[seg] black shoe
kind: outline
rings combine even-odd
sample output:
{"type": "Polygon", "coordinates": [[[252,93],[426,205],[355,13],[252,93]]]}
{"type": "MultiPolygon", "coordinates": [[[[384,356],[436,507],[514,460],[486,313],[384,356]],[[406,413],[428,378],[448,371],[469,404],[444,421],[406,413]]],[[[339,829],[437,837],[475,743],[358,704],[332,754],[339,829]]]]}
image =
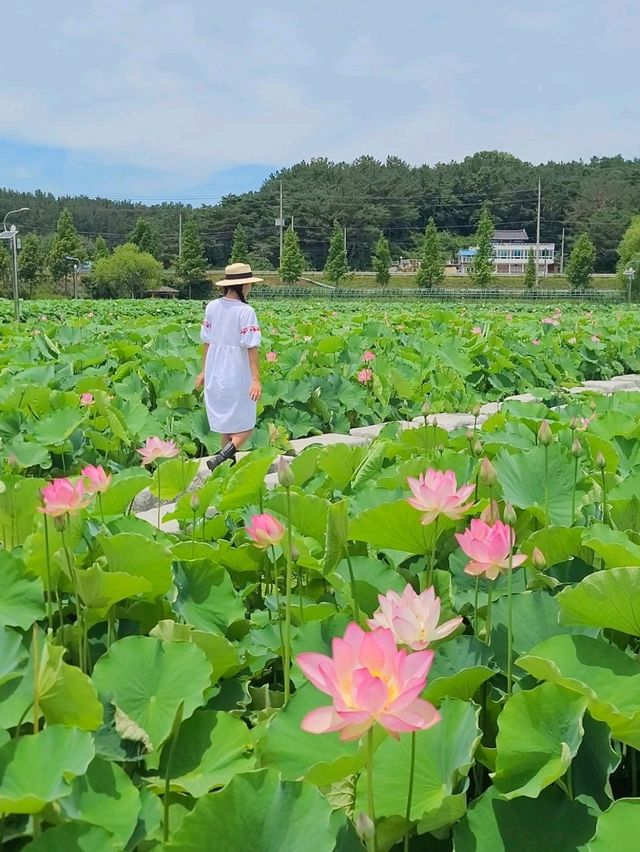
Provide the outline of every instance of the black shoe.
{"type": "Polygon", "coordinates": [[[231,466],[236,463],[235,455],[236,453],[236,448],[232,441],[229,443],[211,458],[212,459],[207,460],[206,464],[210,471],[214,471],[218,466],[228,460],[231,460],[231,466]]]}

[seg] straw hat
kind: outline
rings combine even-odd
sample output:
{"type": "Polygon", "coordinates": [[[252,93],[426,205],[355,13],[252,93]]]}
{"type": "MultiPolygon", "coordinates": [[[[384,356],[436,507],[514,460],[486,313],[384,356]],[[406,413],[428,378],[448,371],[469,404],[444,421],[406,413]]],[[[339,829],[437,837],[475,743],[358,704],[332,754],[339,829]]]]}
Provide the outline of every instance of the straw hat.
{"type": "Polygon", "coordinates": [[[250,265],[245,263],[233,263],[225,267],[225,275],[224,279],[215,282],[215,286],[224,287],[239,285],[240,286],[251,283],[258,283],[264,280],[253,275],[250,265]]]}

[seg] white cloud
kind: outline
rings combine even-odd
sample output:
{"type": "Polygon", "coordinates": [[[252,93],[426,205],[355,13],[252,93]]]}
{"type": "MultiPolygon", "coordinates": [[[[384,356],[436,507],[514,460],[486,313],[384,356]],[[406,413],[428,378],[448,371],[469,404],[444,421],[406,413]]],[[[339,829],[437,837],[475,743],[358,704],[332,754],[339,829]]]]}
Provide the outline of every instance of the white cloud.
{"type": "Polygon", "coordinates": [[[57,147],[109,167],[128,166],[155,173],[163,187],[202,183],[217,171],[248,163],[286,164],[318,154],[344,160],[366,152],[381,157],[392,152],[413,162],[450,160],[483,148],[500,148],[534,160],[631,151],[640,130],[640,119],[628,109],[635,88],[631,54],[621,48],[627,38],[625,21],[638,23],[638,14],[630,0],[574,0],[561,6],[543,1],[535,10],[525,3],[512,5],[507,13],[499,0],[481,4],[468,0],[446,7],[434,0],[398,0],[391,9],[356,0],[348,4],[332,0],[316,6],[281,0],[276,7],[250,0],[234,4],[197,0],[174,2],[167,0],[69,0],[63,5],[32,1],[3,9],[6,37],[2,44],[6,86],[0,99],[0,139],[57,147]]]}

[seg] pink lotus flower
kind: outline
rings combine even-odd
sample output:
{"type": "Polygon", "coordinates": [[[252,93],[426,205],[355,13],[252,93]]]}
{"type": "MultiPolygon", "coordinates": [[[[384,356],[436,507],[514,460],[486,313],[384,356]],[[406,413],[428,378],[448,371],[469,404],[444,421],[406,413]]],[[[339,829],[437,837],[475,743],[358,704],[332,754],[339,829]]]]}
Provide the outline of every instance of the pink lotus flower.
{"type": "Polygon", "coordinates": [[[365,351],[362,357],[363,362],[368,363],[372,362],[375,358],[375,353],[371,352],[373,351],[367,350],[369,351],[365,351]]]}
{"type": "Polygon", "coordinates": [[[373,376],[373,370],[366,368],[360,370],[357,374],[357,378],[359,382],[365,384],[372,380],[373,376]]]}
{"type": "Polygon", "coordinates": [[[419,698],[426,684],[426,680],[434,655],[432,651],[419,651],[408,655],[407,650],[397,648],[391,630],[378,629],[366,634],[356,623],[350,623],[343,638],[333,638],[332,657],[317,653],[302,653],[295,659],[305,675],[318,689],[332,697],[333,705],[316,708],[305,716],[301,724],[303,730],[316,734],[341,731],[341,740],[358,739],[377,722],[397,739],[399,733],[428,729],[441,720],[440,714],[430,703],[419,698]]]}
{"type": "Polygon", "coordinates": [[[508,321],[512,321],[513,319],[513,314],[509,312],[505,315],[505,319],[508,321]]]}
{"type": "Polygon", "coordinates": [[[442,515],[453,520],[459,519],[470,507],[472,503],[464,503],[474,490],[474,485],[470,484],[462,486],[458,489],[455,472],[451,470],[443,472],[429,468],[425,474],[420,474],[417,480],[408,476],[407,481],[414,496],[407,499],[410,505],[416,509],[425,513],[422,519],[423,524],[430,524],[437,516],[442,515]]]}
{"type": "Polygon", "coordinates": [[[599,343],[600,341],[600,337],[594,334],[594,335],[591,336],[591,341],[595,343],[599,343]]]}
{"type": "Polygon", "coordinates": [[[266,353],[265,357],[267,362],[271,363],[275,363],[278,359],[277,353],[273,351],[270,351],[266,353]]]}
{"type": "Polygon", "coordinates": [[[555,317],[551,316],[548,316],[542,319],[542,323],[545,324],[555,326],[559,326],[559,322],[555,317]]]}
{"type": "Polygon", "coordinates": [[[441,602],[432,587],[425,589],[421,594],[417,594],[411,585],[407,584],[401,596],[392,590],[385,595],[378,595],[380,607],[367,622],[372,629],[379,627],[391,630],[397,645],[405,645],[415,651],[425,650],[431,643],[445,637],[454,631],[463,621],[462,617],[456,617],[438,626],[440,616],[441,602]]]}
{"type": "Polygon", "coordinates": [[[482,328],[478,326],[474,326],[471,330],[471,334],[478,335],[482,334],[482,328]]]}
{"type": "Polygon", "coordinates": [[[280,543],[285,533],[285,528],[276,518],[266,513],[265,514],[257,515],[252,518],[250,524],[246,525],[245,529],[248,536],[252,539],[255,546],[261,549],[266,549],[271,546],[280,543]]]}
{"type": "Polygon", "coordinates": [[[179,452],[178,448],[173,441],[164,441],[157,437],[149,437],[141,449],[136,450],[142,456],[142,465],[146,466],[161,458],[172,458],[177,456],[179,452]]]}
{"type": "Polygon", "coordinates": [[[42,490],[43,506],[38,510],[52,517],[58,517],[76,512],[86,507],[90,502],[89,495],[85,493],[84,482],[80,480],[74,484],[68,478],[59,478],[45,486],[42,490]]]}
{"type": "Polygon", "coordinates": [[[94,396],[90,393],[86,392],[81,395],[80,400],[80,405],[85,406],[91,406],[94,402],[94,396]]]}
{"type": "Polygon", "coordinates": [[[104,493],[109,487],[113,477],[105,471],[102,466],[97,466],[87,465],[82,471],[82,476],[87,479],[86,490],[90,494],[104,493]]]}
{"type": "Polygon", "coordinates": [[[531,340],[531,342],[532,344],[537,346],[540,345],[540,340],[535,338],[531,340]]]}
{"type": "MultiPolygon", "coordinates": [[[[485,574],[488,580],[494,580],[502,573],[507,572],[509,565],[509,552],[515,541],[515,533],[509,525],[497,520],[492,526],[479,519],[472,519],[468,529],[463,534],[456,534],[456,538],[462,550],[471,560],[465,567],[465,572],[474,576],[485,574]]],[[[516,568],[526,560],[526,556],[522,554],[513,554],[511,562],[512,568],[516,568]]]]}

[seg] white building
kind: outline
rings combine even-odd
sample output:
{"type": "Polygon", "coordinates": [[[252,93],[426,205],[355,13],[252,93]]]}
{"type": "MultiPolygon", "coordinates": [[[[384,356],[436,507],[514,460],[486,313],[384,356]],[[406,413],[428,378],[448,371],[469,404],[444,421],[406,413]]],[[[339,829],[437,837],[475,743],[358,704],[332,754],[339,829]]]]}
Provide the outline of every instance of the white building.
{"type": "MultiPolygon", "coordinates": [[[[555,243],[540,243],[539,247],[529,241],[526,229],[513,231],[507,230],[495,230],[492,241],[493,251],[494,274],[504,274],[523,275],[526,269],[529,254],[530,250],[537,259],[539,275],[544,276],[554,271],[555,253],[555,243]]],[[[465,274],[470,272],[477,250],[477,246],[458,251],[458,273],[465,274]]]]}

